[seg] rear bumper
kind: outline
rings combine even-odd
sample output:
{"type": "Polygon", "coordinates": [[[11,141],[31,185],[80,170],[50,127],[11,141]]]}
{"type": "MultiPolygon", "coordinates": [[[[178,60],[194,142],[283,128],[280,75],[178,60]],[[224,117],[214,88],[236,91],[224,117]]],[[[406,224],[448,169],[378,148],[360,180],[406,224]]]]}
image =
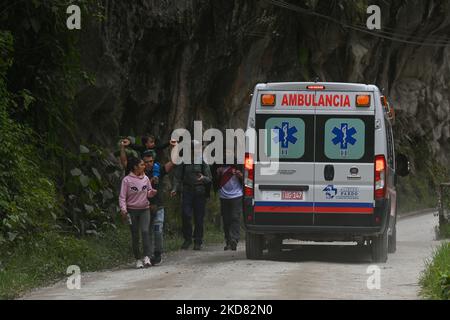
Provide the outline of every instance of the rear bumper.
{"type": "Polygon", "coordinates": [[[326,239],[327,238],[332,235],[347,236],[372,236],[380,234],[382,229],[381,227],[341,227],[319,226],[281,226],[259,225],[251,225],[247,224],[245,229],[249,232],[257,234],[275,234],[298,235],[312,235],[314,236],[327,235],[326,239]]]}
{"type": "Polygon", "coordinates": [[[270,219],[258,219],[258,213],[254,212],[253,202],[251,198],[245,198],[243,211],[246,230],[251,233],[272,235],[271,234],[299,236],[305,236],[305,238],[323,239],[323,240],[336,238],[337,239],[360,237],[370,237],[379,235],[383,233],[389,225],[389,221],[390,217],[389,212],[390,205],[388,200],[376,201],[373,214],[361,216],[362,215],[347,215],[344,213],[332,215],[334,220],[325,220],[318,217],[312,218],[314,214],[310,213],[291,213],[288,215],[276,214],[276,223],[271,223],[270,219]],[[335,225],[334,222],[339,222],[340,217],[346,220],[344,225],[335,225]],[[325,224],[327,221],[332,223],[325,224]]]}

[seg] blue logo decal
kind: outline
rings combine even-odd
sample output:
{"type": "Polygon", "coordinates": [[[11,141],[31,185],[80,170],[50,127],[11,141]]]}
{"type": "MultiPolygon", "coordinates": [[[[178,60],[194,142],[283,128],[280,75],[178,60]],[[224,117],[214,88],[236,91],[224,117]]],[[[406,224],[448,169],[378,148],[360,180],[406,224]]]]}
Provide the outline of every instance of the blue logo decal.
{"type": "Polygon", "coordinates": [[[327,199],[329,200],[334,198],[337,194],[337,187],[336,189],[334,185],[328,185],[327,187],[323,189],[323,192],[325,192],[326,198],[327,199]]]}
{"type": "Polygon", "coordinates": [[[281,142],[281,143],[282,148],[287,148],[289,147],[289,143],[296,144],[296,143],[298,139],[293,135],[298,132],[297,128],[295,126],[293,127],[289,127],[289,123],[287,122],[283,122],[282,124],[282,128],[281,128],[277,126],[274,128],[279,131],[279,136],[275,137],[274,142],[277,143],[281,142]]]}
{"type": "Polygon", "coordinates": [[[356,129],[352,127],[350,129],[347,123],[342,123],[340,129],[336,127],[335,126],[332,132],[335,136],[335,137],[332,141],[334,145],[340,144],[340,149],[343,150],[347,150],[348,146],[348,144],[354,145],[358,141],[352,136],[357,133],[356,129]]]}
{"type": "Polygon", "coordinates": [[[278,130],[278,136],[274,138],[274,142],[277,143],[281,143],[282,153],[286,153],[290,143],[295,145],[296,144],[298,140],[294,135],[294,134],[298,132],[297,128],[295,126],[291,127],[289,127],[289,123],[287,122],[282,122],[282,128],[281,128],[277,126],[273,129],[278,130]]]}

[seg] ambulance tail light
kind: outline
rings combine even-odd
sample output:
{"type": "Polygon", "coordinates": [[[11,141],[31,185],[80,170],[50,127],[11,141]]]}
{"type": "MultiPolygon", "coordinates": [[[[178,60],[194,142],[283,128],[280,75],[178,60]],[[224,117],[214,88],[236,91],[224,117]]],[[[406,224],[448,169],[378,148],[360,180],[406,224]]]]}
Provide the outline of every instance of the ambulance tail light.
{"type": "Polygon", "coordinates": [[[274,94],[263,94],[261,97],[261,105],[263,106],[270,107],[274,107],[276,104],[276,95],[274,94]]]}
{"type": "Polygon", "coordinates": [[[254,162],[253,155],[249,153],[245,153],[245,157],[244,170],[245,168],[244,177],[244,192],[245,196],[249,197],[253,197],[254,195],[254,162]]]}
{"type": "Polygon", "coordinates": [[[356,106],[359,107],[370,107],[371,102],[370,95],[357,95],[356,98],[356,106]]]}
{"type": "Polygon", "coordinates": [[[387,175],[386,160],[384,156],[385,155],[377,155],[375,158],[375,199],[377,200],[384,199],[386,196],[387,175]]]}

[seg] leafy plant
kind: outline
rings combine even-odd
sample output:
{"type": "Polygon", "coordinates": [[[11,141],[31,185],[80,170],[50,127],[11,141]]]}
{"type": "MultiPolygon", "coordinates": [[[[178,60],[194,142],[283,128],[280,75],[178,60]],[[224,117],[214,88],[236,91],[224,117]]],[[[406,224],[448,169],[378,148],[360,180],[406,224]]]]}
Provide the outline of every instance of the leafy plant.
{"type": "MultiPolygon", "coordinates": [[[[41,172],[39,153],[36,147],[37,138],[32,129],[26,125],[20,124],[13,120],[10,113],[11,108],[15,108],[14,95],[7,90],[6,79],[6,72],[13,62],[11,56],[13,52],[13,39],[10,32],[0,32],[0,245],[14,242],[21,239],[28,233],[39,227],[45,227],[47,223],[55,217],[58,209],[57,203],[56,190],[53,182],[41,172]]],[[[31,104],[34,100],[29,92],[22,91],[22,96],[26,104],[31,104]]]]}
{"type": "Polygon", "coordinates": [[[110,226],[115,227],[114,223],[118,210],[118,189],[122,172],[116,163],[106,157],[107,153],[99,147],[92,145],[88,147],[81,144],[79,155],[73,155],[69,162],[75,166],[66,176],[68,178],[64,182],[62,191],[65,196],[65,207],[66,215],[74,228],[82,235],[89,234],[97,234],[101,226],[110,226]]]}

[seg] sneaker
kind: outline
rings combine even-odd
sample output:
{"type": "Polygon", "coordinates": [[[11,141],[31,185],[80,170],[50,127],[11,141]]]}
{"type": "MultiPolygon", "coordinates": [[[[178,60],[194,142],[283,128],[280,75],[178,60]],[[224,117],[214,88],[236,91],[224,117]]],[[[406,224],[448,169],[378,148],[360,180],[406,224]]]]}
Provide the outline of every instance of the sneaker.
{"type": "Polygon", "coordinates": [[[231,240],[230,243],[230,247],[232,251],[236,251],[237,249],[237,241],[233,240],[231,240]]]}
{"type": "Polygon", "coordinates": [[[152,265],[156,265],[161,263],[162,261],[162,256],[160,252],[154,252],[156,253],[152,256],[151,261],[152,265]]]}
{"type": "Polygon", "coordinates": [[[182,250],[186,250],[189,249],[190,245],[191,247],[192,242],[187,240],[185,241],[184,242],[181,247],[182,250]]]}
{"type": "Polygon", "coordinates": [[[153,265],[152,264],[149,257],[147,256],[145,257],[144,258],[143,264],[145,267],[149,267],[153,265]]]}
{"type": "Polygon", "coordinates": [[[200,251],[202,249],[202,245],[200,243],[196,243],[195,242],[194,247],[193,249],[197,251],[200,251]]]}
{"type": "Polygon", "coordinates": [[[141,261],[143,260],[138,260],[140,259],[136,260],[136,268],[138,269],[142,269],[144,266],[143,262],[141,261]]]}

